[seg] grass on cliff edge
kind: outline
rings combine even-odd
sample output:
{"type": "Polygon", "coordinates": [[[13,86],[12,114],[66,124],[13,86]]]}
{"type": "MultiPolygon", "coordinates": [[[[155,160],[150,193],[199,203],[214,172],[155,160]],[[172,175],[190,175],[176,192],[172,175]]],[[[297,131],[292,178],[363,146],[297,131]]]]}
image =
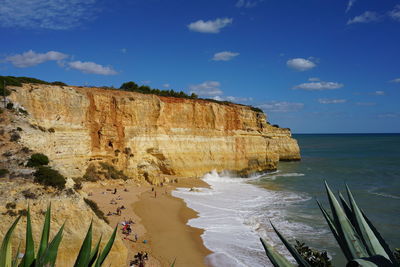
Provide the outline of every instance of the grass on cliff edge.
{"type": "MultiPolygon", "coordinates": [[[[228,101],[221,101],[213,99],[208,99],[200,98],[194,93],[189,95],[182,91],[174,91],[173,89],[167,90],[163,90],[156,88],[152,88],[146,85],[142,85],[140,86],[134,82],[130,81],[122,84],[119,89],[125,91],[136,92],[144,94],[152,94],[160,96],[172,97],[192,99],[200,99],[205,100],[209,102],[213,102],[224,105],[228,105],[233,104],[237,105],[246,106],[255,112],[264,113],[262,109],[250,105],[246,105],[235,103],[228,101]]],[[[10,95],[10,91],[4,88],[4,80],[6,83],[6,85],[18,86],[22,86],[23,83],[44,84],[52,85],[67,86],[67,84],[59,81],[51,82],[47,82],[39,79],[27,77],[1,76],[0,77],[0,96],[2,96],[5,90],[6,95],[10,95]]],[[[92,87],[116,90],[116,88],[112,87],[103,86],[99,87],[93,86],[86,86],[88,87],[92,87]]]]}

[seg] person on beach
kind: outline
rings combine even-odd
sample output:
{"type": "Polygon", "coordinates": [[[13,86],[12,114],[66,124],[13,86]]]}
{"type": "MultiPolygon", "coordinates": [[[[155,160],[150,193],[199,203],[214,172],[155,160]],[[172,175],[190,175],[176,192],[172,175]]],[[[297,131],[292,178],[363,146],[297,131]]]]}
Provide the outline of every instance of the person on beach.
{"type": "Polygon", "coordinates": [[[157,192],[155,190],[154,192],[154,196],[156,199],[157,195],[157,192]]]}
{"type": "Polygon", "coordinates": [[[116,212],[119,217],[121,215],[121,211],[119,207],[117,207],[116,212]]]}
{"type": "Polygon", "coordinates": [[[117,189],[115,187],[113,194],[116,194],[117,193],[117,189]]]}

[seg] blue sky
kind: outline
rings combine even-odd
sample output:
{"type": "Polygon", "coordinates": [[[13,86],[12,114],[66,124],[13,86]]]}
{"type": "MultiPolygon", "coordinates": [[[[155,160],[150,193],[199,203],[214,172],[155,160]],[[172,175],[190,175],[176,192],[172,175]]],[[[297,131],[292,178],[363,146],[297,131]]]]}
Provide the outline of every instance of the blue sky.
{"type": "Polygon", "coordinates": [[[334,0],[193,0],[189,1],[179,0],[118,0],[0,0],[0,75],[27,76],[50,81],[62,81],[72,85],[119,86],[124,82],[132,80],[156,88],[181,90],[198,93],[201,97],[219,99],[257,106],[265,111],[271,123],[291,128],[294,133],[355,133],[400,132],[400,9],[400,1],[334,0]]]}

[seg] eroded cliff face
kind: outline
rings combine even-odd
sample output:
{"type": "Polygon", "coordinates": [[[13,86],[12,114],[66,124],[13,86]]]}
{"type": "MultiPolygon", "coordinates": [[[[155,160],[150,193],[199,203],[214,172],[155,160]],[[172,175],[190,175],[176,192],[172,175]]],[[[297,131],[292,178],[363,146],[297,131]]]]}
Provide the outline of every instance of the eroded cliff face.
{"type": "Polygon", "coordinates": [[[264,114],[255,112],[245,105],[226,105],[200,100],[184,99],[94,88],[25,84],[21,87],[10,87],[12,93],[9,97],[11,101],[27,110],[28,114],[27,119],[31,125],[21,133],[21,141],[27,146],[48,155],[54,167],[66,176],[79,177],[84,174],[89,164],[103,161],[111,163],[131,177],[151,179],[160,174],[183,176],[200,176],[212,170],[222,171],[229,170],[244,174],[259,171],[276,169],[279,160],[300,160],[299,148],[296,140],[291,137],[290,130],[274,127],[268,124],[264,114]]]}
{"type": "MultiPolygon", "coordinates": [[[[83,198],[77,193],[66,194],[65,191],[61,193],[51,189],[52,188],[44,189],[41,185],[34,184],[27,180],[14,179],[13,181],[2,181],[0,189],[0,219],[2,223],[0,225],[0,237],[3,237],[17,217],[17,214],[26,214],[28,205],[30,208],[34,242],[37,249],[41,235],[46,209],[51,203],[51,220],[50,241],[65,222],[64,234],[58,252],[56,266],[63,267],[69,267],[74,265],[76,259],[83,241],[85,237],[91,221],[93,221],[93,243],[97,242],[102,235],[101,247],[104,247],[112,234],[113,230],[107,223],[97,217],[89,207],[84,202],[83,198]]],[[[125,266],[128,252],[121,239],[117,237],[104,266],[125,266]]],[[[15,250],[21,244],[21,251],[25,250],[26,216],[22,216],[21,219],[13,233],[12,246],[15,250]]]]}

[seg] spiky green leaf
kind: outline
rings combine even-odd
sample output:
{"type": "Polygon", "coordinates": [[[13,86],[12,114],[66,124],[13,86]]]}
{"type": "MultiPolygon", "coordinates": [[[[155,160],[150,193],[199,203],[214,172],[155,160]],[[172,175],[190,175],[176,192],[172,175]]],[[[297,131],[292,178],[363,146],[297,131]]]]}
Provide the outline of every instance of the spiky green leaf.
{"type": "Polygon", "coordinates": [[[18,257],[20,252],[21,242],[20,242],[15,255],[14,258],[13,262],[12,263],[12,267],[18,267],[18,257]]]}
{"type": "Polygon", "coordinates": [[[117,230],[117,226],[116,226],[109,240],[104,248],[101,252],[96,262],[95,266],[99,267],[100,266],[101,266],[109,253],[112,247],[115,240],[117,230]]]}
{"type": "Polygon", "coordinates": [[[376,228],[368,218],[362,210],[361,211],[362,213],[364,218],[377,238],[384,249],[389,256],[392,263],[396,265],[394,266],[400,266],[400,262],[395,258],[393,253],[389,246],[376,228]]]}
{"type": "Polygon", "coordinates": [[[358,264],[359,266],[366,267],[390,267],[394,266],[391,261],[388,260],[388,259],[381,255],[373,255],[375,256],[367,257],[368,258],[355,259],[349,262],[348,265],[355,266],[357,266],[354,264],[358,264]]]}
{"type": "Polygon", "coordinates": [[[350,190],[346,184],[346,188],[351,207],[352,208],[356,224],[356,227],[360,233],[365,246],[369,252],[369,256],[377,255],[381,255],[390,260],[390,259],[385,250],[381,245],[379,241],[372,230],[369,226],[361,212],[361,211],[356,203],[352,194],[350,190]]]}
{"type": "Polygon", "coordinates": [[[20,264],[24,267],[30,267],[34,261],[35,259],[35,255],[34,242],[33,238],[31,220],[30,211],[30,207],[28,206],[27,216],[26,233],[26,239],[25,252],[24,256],[22,260],[22,264],[20,264]]]}
{"type": "Polygon", "coordinates": [[[339,245],[346,257],[347,258],[351,258],[351,256],[348,252],[346,248],[347,248],[344,242],[339,235],[335,225],[333,219],[329,214],[318,200],[316,200],[319,207],[331,231],[339,245]]]}
{"type": "Polygon", "coordinates": [[[92,222],[91,222],[85,238],[80,249],[78,256],[75,262],[74,267],[87,267],[90,259],[92,240],[92,222]]]}
{"type": "Polygon", "coordinates": [[[174,267],[175,266],[176,258],[175,258],[173,262],[170,267],[174,267]]]}
{"type": "Polygon", "coordinates": [[[268,257],[273,265],[276,267],[294,267],[296,266],[291,263],[283,256],[277,252],[275,250],[272,246],[269,245],[266,241],[261,238],[260,239],[260,240],[268,257]]]}
{"type": "Polygon", "coordinates": [[[8,230],[6,234],[3,239],[1,248],[0,249],[0,266],[4,266],[8,267],[11,266],[12,260],[12,255],[11,238],[14,230],[21,217],[20,215],[14,222],[8,230]]]}
{"type": "Polygon", "coordinates": [[[346,257],[352,256],[348,260],[364,257],[368,257],[368,254],[361,240],[353,226],[350,222],[342,208],[326,182],[325,181],[325,185],[329,200],[334,220],[335,225],[339,235],[344,242],[345,247],[341,249],[345,252],[346,257]]]}
{"type": "Polygon", "coordinates": [[[270,222],[275,232],[288,250],[299,265],[299,267],[311,267],[311,265],[306,261],[304,259],[297,251],[296,249],[292,247],[292,246],[283,236],[275,227],[271,222],[270,222]]]}
{"type": "MultiPolygon", "coordinates": [[[[339,191],[339,198],[341,202],[343,208],[347,217],[350,221],[353,226],[356,227],[356,224],[352,209],[343,196],[339,191]]],[[[359,235],[361,234],[359,233],[358,233],[359,235]]]]}
{"type": "Polygon", "coordinates": [[[100,236],[99,241],[98,240],[97,244],[92,252],[91,251],[89,263],[88,266],[93,266],[95,264],[98,254],[101,241],[102,237],[103,236],[100,236]]]}
{"type": "Polygon", "coordinates": [[[43,256],[43,254],[46,250],[48,245],[50,232],[50,228],[51,212],[51,205],[50,203],[46,211],[45,218],[42,231],[41,240],[40,239],[39,247],[36,258],[39,259],[43,256]]]}
{"type": "Polygon", "coordinates": [[[55,264],[57,258],[58,250],[60,243],[62,239],[63,230],[64,230],[65,223],[64,223],[46,249],[42,257],[39,261],[39,266],[46,266],[53,267],[55,264]]]}

